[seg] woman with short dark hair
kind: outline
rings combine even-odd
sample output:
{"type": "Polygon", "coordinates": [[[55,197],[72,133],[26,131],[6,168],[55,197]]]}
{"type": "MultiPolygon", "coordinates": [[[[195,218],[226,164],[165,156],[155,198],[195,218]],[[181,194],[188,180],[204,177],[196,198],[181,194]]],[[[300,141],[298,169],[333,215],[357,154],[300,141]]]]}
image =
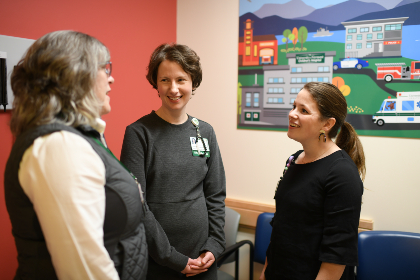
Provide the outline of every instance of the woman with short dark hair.
{"type": "Polygon", "coordinates": [[[288,137],[302,144],[303,149],[289,157],[277,187],[275,196],[276,210],[272,223],[273,228],[265,266],[260,278],[269,280],[292,279],[300,280],[307,279],[323,280],[354,279],[354,268],[358,263],[357,252],[358,228],[363,190],[362,180],[365,175],[365,159],[362,145],[353,127],[345,120],[347,113],[347,103],[341,91],[332,84],[311,82],[306,84],[297,96],[289,115],[288,137]],[[337,136],[336,141],[331,140],[337,136]]]}
{"type": "Polygon", "coordinates": [[[145,224],[150,255],[147,279],[166,280],[182,278],[186,276],[194,276],[194,279],[217,279],[217,269],[214,261],[223,251],[225,246],[224,233],[224,225],[225,173],[214,129],[207,123],[186,114],[186,107],[196,88],[200,85],[202,74],[200,60],[196,53],[185,45],[173,44],[164,44],[157,47],[151,56],[148,68],[147,78],[149,82],[157,91],[162,104],[159,109],[141,118],[127,127],[121,153],[121,160],[139,179],[147,201],[145,224]]]}
{"type": "Polygon", "coordinates": [[[147,248],[144,228],[142,221],[144,216],[139,188],[136,181],[109,151],[104,138],[105,122],[99,117],[111,111],[109,95],[114,79],[111,75],[112,66],[108,49],[98,40],[86,34],[73,31],[58,31],[47,34],[35,41],[13,71],[11,82],[14,95],[11,129],[16,139],[6,166],[5,177],[5,197],[18,254],[18,268],[14,279],[145,279],[147,266],[147,248]]]}
{"type": "Polygon", "coordinates": [[[160,64],[165,60],[167,60],[178,63],[185,73],[189,74],[191,77],[193,91],[198,88],[202,80],[202,71],[200,61],[200,59],[196,53],[186,45],[174,44],[171,45],[167,44],[163,44],[158,46],[152,54],[150,60],[148,67],[148,72],[146,76],[147,79],[154,89],[157,89],[157,85],[158,83],[157,79],[158,71],[160,64]]]}

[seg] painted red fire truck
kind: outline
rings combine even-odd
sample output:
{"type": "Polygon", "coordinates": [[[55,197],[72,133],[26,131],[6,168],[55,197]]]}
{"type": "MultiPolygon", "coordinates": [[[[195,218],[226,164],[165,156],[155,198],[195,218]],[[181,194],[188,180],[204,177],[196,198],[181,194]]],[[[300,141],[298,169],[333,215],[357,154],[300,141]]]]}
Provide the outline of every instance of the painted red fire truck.
{"type": "Polygon", "coordinates": [[[412,61],[410,66],[408,66],[404,63],[376,63],[377,69],[377,80],[385,80],[386,82],[390,82],[395,79],[407,80],[410,79],[420,79],[420,61],[412,61]]]}

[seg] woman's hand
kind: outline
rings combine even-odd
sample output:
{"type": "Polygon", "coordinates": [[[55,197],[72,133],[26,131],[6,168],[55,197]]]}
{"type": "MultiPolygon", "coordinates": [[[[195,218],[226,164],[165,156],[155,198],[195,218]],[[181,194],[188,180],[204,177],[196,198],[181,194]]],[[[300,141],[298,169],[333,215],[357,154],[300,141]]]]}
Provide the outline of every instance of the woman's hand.
{"type": "MultiPolygon", "coordinates": [[[[205,268],[207,269],[215,262],[215,258],[213,254],[209,251],[203,253],[195,260],[198,260],[201,264],[201,268],[205,268]]],[[[194,268],[195,268],[195,266],[191,267],[194,268]]]]}
{"type": "Polygon", "coordinates": [[[201,265],[201,261],[198,261],[198,259],[193,259],[189,258],[186,267],[181,272],[181,273],[186,274],[187,277],[196,275],[203,272],[207,271],[207,269],[202,267],[201,265]],[[192,268],[193,266],[194,268],[194,269],[192,268]]]}
{"type": "Polygon", "coordinates": [[[339,280],[341,277],[344,271],[345,267],[345,265],[336,264],[332,263],[322,262],[320,269],[317,276],[315,280],[339,280]]]}
{"type": "Polygon", "coordinates": [[[266,280],[265,275],[265,271],[267,267],[268,262],[267,261],[267,257],[265,263],[265,264],[262,271],[260,276],[259,279],[260,280],[266,280]]]}
{"type": "Polygon", "coordinates": [[[190,265],[190,268],[191,272],[187,272],[186,275],[187,277],[196,275],[202,272],[203,272],[207,271],[210,266],[215,262],[215,258],[213,254],[209,251],[203,253],[196,259],[191,261],[195,262],[194,263],[190,265]]]}

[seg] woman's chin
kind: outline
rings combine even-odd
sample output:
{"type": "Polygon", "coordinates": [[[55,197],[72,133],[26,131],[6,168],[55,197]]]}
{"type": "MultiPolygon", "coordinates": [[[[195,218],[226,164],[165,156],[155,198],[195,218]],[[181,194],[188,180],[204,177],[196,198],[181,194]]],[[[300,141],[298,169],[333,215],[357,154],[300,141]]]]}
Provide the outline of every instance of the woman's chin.
{"type": "Polygon", "coordinates": [[[109,106],[105,107],[102,107],[100,114],[100,116],[106,115],[107,114],[111,112],[111,107],[109,106]]]}

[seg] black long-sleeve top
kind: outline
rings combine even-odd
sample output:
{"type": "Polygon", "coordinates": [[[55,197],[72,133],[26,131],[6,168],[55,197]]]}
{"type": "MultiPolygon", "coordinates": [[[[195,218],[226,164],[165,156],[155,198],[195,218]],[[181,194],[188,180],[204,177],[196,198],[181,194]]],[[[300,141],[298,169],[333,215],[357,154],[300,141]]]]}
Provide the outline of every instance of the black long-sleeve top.
{"type": "MultiPolygon", "coordinates": [[[[191,137],[197,137],[195,126],[191,123],[191,115],[185,123],[178,125],[171,124],[163,120],[153,111],[127,127],[121,153],[121,161],[138,179],[142,187],[149,208],[144,221],[150,257],[147,279],[177,279],[187,264],[188,258],[196,258],[204,251],[211,251],[216,258],[223,252],[225,246],[224,235],[224,201],[226,194],[226,185],[225,174],[221,156],[213,128],[204,121],[199,120],[199,126],[202,137],[208,139],[210,151],[210,157],[193,156],[191,145],[191,137]]],[[[216,269],[214,264],[210,270],[193,277],[195,279],[216,279],[216,269]]]]}
{"type": "MultiPolygon", "coordinates": [[[[307,164],[296,164],[292,162],[280,182],[275,196],[276,204],[276,212],[272,222],[273,228],[270,245],[267,251],[267,260],[268,264],[265,274],[267,280],[280,279],[312,280],[316,278],[322,262],[326,262],[347,265],[341,279],[354,279],[354,268],[358,263],[357,254],[358,228],[363,190],[363,185],[356,166],[344,150],[340,150],[324,158],[307,164]]],[[[294,153],[295,160],[302,151],[294,153]]]]}

